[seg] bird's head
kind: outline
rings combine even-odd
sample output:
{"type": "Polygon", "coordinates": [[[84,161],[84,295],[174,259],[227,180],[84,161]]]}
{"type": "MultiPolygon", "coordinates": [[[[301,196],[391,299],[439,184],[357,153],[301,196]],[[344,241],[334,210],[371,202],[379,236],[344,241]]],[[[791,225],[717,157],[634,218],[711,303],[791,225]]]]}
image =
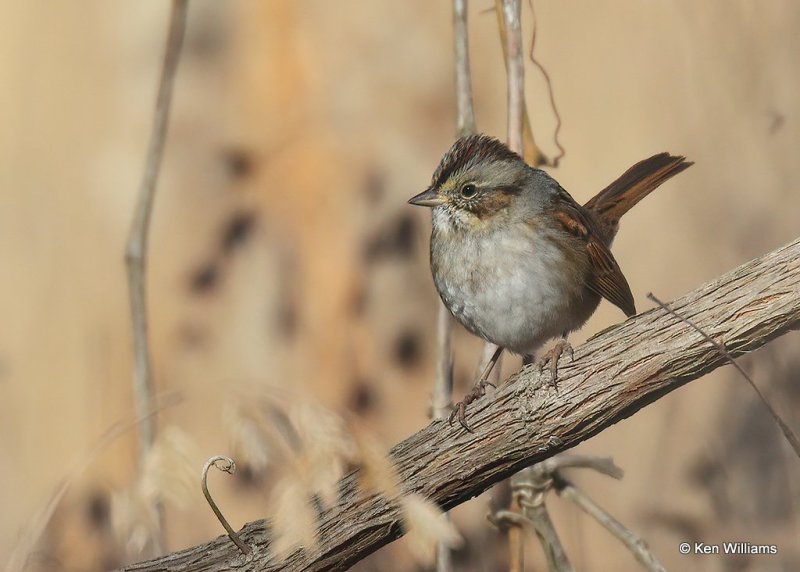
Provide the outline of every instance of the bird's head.
{"type": "Polygon", "coordinates": [[[514,212],[519,197],[524,191],[533,171],[519,156],[497,139],[484,135],[471,135],[457,140],[442,159],[434,174],[429,188],[413,197],[408,202],[413,205],[434,208],[434,224],[447,222],[457,227],[477,228],[499,219],[508,219],[514,212]]]}

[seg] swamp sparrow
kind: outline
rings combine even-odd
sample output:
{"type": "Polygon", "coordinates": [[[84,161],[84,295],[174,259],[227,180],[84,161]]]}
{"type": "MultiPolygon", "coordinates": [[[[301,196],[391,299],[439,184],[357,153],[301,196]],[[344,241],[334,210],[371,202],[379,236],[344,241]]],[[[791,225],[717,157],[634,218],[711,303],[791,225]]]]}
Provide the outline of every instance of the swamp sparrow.
{"type": "Polygon", "coordinates": [[[466,406],[484,394],[489,373],[504,349],[530,356],[547,340],[561,335],[561,340],[538,361],[541,370],[549,361],[552,381],[556,382],[558,357],[573,350],[566,340],[567,333],[582,327],[604,297],[630,317],[636,313],[631,289],[610,250],[621,216],[660,184],[692,165],[683,158],[661,153],[638,163],[581,207],[551,176],[539,169],[530,167],[503,143],[486,135],[474,135],[458,139],[440,162],[428,189],[410,199],[408,203],[432,208],[433,220],[429,259],[436,288],[447,309],[467,330],[498,347],[470,394],[451,413],[469,431],[465,421],[466,406]]]}

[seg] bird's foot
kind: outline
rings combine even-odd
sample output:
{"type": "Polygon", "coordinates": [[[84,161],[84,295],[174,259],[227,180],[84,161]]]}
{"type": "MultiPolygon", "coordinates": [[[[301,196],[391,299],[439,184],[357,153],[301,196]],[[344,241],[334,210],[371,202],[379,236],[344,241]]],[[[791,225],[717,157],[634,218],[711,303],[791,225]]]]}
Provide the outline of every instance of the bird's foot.
{"type": "Polygon", "coordinates": [[[540,374],[544,371],[545,366],[548,366],[551,376],[551,383],[557,390],[558,363],[562,355],[566,353],[569,354],[570,360],[574,359],[574,354],[572,346],[566,339],[562,338],[549,350],[543,354],[537,363],[540,374]]]}
{"type": "Polygon", "coordinates": [[[466,409],[471,403],[484,396],[486,392],[486,386],[490,384],[494,389],[495,385],[485,379],[480,379],[475,385],[470,393],[465,396],[462,400],[455,405],[448,419],[450,426],[456,418],[460,424],[467,432],[473,432],[466,422],[466,409]]]}

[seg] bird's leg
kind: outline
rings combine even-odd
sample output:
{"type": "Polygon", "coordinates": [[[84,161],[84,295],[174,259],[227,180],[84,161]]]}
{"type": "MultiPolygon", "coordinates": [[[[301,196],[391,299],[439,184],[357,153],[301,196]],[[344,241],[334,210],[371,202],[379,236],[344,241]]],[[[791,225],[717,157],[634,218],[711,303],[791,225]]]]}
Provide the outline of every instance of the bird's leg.
{"type": "Polygon", "coordinates": [[[551,375],[551,383],[557,390],[557,384],[558,364],[559,360],[564,353],[569,354],[571,360],[575,358],[572,346],[567,340],[567,332],[563,332],[561,337],[551,349],[544,353],[538,362],[538,366],[540,374],[544,370],[544,366],[549,364],[549,368],[551,375]]]}
{"type": "Polygon", "coordinates": [[[456,404],[448,419],[449,424],[452,425],[453,420],[457,418],[462,427],[469,432],[473,432],[466,422],[466,409],[469,404],[485,395],[487,385],[496,386],[488,381],[488,377],[499,359],[504,349],[503,347],[498,346],[484,368],[478,380],[469,394],[466,395],[460,402],[456,404]]]}

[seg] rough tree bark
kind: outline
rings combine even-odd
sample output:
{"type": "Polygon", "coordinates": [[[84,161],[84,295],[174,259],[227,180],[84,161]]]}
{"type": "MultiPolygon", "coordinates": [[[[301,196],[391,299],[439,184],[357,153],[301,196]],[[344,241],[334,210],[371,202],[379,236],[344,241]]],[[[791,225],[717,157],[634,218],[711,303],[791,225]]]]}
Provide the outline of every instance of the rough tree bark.
{"type": "MultiPolygon", "coordinates": [[[[522,469],[572,447],[629,416],[668,393],[726,363],[717,350],[689,326],[657,308],[638,315],[600,333],[575,350],[574,362],[567,361],[560,369],[559,389],[555,390],[532,366],[512,375],[496,393],[476,402],[469,412],[473,434],[439,419],[394,447],[391,452],[406,491],[421,493],[447,510],[485,491],[488,487],[522,469]]],[[[378,496],[362,496],[355,488],[352,474],[343,483],[343,493],[339,506],[323,513],[319,528],[320,547],[314,555],[297,551],[286,562],[274,562],[268,555],[268,525],[263,520],[248,524],[243,529],[243,539],[254,549],[247,563],[227,536],[148,562],[133,565],[127,570],[336,570],[346,568],[403,534],[399,509],[378,496]]],[[[670,303],[671,307],[697,324],[735,356],[750,352],[792,329],[800,328],[800,238],[793,242],[744,265],[670,303]]]]}

